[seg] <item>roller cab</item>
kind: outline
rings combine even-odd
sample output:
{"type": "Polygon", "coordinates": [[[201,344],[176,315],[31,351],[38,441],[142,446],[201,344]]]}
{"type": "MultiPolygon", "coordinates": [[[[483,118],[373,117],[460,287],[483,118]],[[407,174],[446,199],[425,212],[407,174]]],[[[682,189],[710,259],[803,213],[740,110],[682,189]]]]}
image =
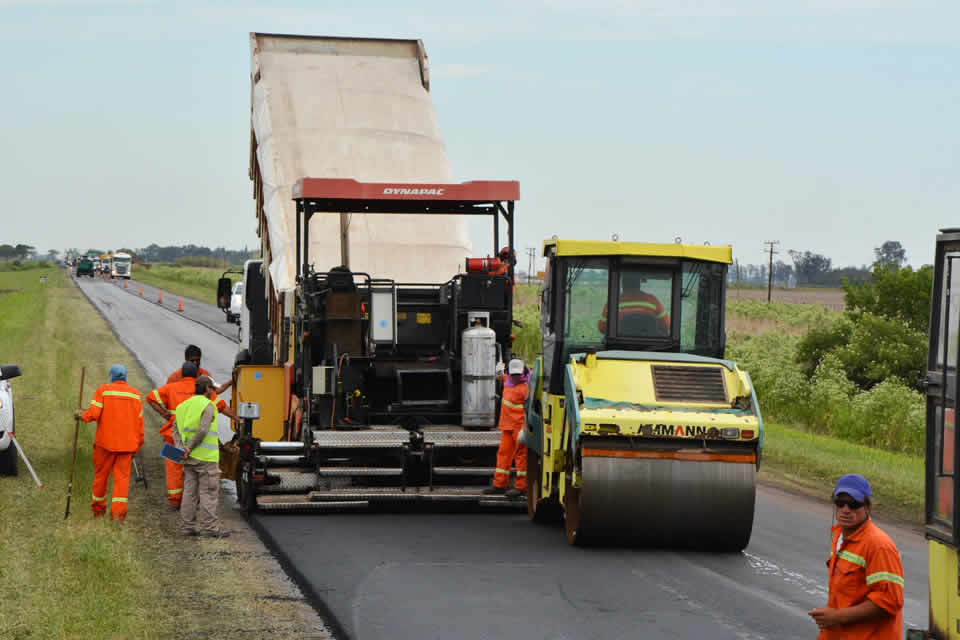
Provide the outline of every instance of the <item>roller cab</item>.
{"type": "Polygon", "coordinates": [[[543,245],[548,268],[541,302],[542,356],[534,365],[524,438],[530,449],[528,472],[528,513],[535,522],[563,519],[570,543],[612,541],[660,546],[740,550],[748,544],[752,527],[755,496],[755,477],[761,451],[762,419],[749,374],[724,358],[724,309],[726,270],[732,259],[731,248],[674,244],[566,241],[554,239],[543,245]]]}

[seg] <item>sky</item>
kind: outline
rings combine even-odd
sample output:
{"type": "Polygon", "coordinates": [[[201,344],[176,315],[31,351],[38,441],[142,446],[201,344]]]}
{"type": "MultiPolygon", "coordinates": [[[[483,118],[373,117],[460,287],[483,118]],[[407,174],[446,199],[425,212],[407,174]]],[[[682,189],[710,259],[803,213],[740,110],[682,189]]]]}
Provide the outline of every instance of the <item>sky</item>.
{"type": "MultiPolygon", "coordinates": [[[[883,241],[900,241],[914,267],[931,262],[936,231],[960,223],[960,178],[960,4],[953,0],[535,0],[343,2],[0,0],[0,123],[0,243],[26,243],[41,249],[197,244],[235,249],[258,246],[248,170],[250,78],[249,32],[422,39],[430,59],[432,98],[455,180],[512,179],[520,181],[516,246],[525,270],[527,249],[552,236],[583,239],[730,244],[740,263],[766,263],[766,241],[778,241],[775,258],[789,262],[788,250],[811,251],[830,257],[835,267],[869,265],[883,241]]],[[[473,234],[476,255],[489,253],[489,232],[473,234]]]]}

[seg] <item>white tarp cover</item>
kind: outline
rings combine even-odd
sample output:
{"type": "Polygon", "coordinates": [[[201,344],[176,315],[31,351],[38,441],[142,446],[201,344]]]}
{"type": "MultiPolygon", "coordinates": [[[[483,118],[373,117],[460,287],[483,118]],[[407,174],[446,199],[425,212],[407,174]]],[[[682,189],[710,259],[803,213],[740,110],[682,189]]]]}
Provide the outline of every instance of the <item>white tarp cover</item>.
{"type": "MultiPolygon", "coordinates": [[[[262,176],[264,205],[272,257],[268,272],[276,292],[294,289],[296,270],[296,210],[290,191],[301,177],[354,179],[363,182],[449,183],[451,179],[447,157],[428,91],[423,87],[417,41],[297,37],[251,34],[252,72],[260,77],[253,87],[251,122],[257,145],[256,153],[262,176]]],[[[462,270],[464,259],[472,252],[465,218],[456,216],[402,216],[350,214],[350,269],[403,282],[443,282],[462,270]]],[[[338,214],[317,214],[312,217],[310,229],[310,258],[315,268],[322,272],[341,263],[338,214]]]]}

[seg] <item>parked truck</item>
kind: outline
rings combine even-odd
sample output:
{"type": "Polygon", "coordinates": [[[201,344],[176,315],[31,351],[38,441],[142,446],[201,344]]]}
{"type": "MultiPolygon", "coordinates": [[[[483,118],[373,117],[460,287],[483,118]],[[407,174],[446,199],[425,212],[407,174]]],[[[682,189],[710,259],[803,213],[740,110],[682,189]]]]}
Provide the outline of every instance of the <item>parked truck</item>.
{"type": "MultiPolygon", "coordinates": [[[[412,501],[476,503],[522,509],[524,502],[481,493],[493,475],[498,441],[496,380],[498,365],[510,358],[513,297],[513,263],[502,274],[497,254],[502,246],[512,255],[518,183],[511,181],[453,183],[429,97],[429,62],[421,41],[252,34],[250,174],[263,259],[244,266],[242,345],[234,368],[234,402],[259,403],[259,418],[245,423],[240,440],[241,461],[236,476],[238,498],[246,509],[336,510],[412,501]],[[485,254],[473,259],[466,224],[466,216],[484,216],[491,221],[491,243],[485,254]]],[[[217,300],[229,301],[230,279],[220,280],[217,300]]]]}

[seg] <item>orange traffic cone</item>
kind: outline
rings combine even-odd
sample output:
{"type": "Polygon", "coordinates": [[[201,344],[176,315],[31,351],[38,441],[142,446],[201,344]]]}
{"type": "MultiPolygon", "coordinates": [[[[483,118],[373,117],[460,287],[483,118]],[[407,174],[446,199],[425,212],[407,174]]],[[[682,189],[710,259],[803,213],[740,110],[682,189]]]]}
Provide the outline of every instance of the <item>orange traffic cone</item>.
{"type": "Polygon", "coordinates": [[[125,289],[128,288],[128,281],[126,280],[125,279],[123,285],[125,289]]]}
{"type": "Polygon", "coordinates": [[[143,290],[142,285],[139,289],[139,294],[142,298],[143,294],[143,290]]]}
{"type": "Polygon", "coordinates": [[[183,312],[183,309],[182,298],[180,298],[178,304],[178,312],[183,312]]]}
{"type": "Polygon", "coordinates": [[[162,304],[162,291],[158,291],[158,295],[157,304],[162,304]]]}

